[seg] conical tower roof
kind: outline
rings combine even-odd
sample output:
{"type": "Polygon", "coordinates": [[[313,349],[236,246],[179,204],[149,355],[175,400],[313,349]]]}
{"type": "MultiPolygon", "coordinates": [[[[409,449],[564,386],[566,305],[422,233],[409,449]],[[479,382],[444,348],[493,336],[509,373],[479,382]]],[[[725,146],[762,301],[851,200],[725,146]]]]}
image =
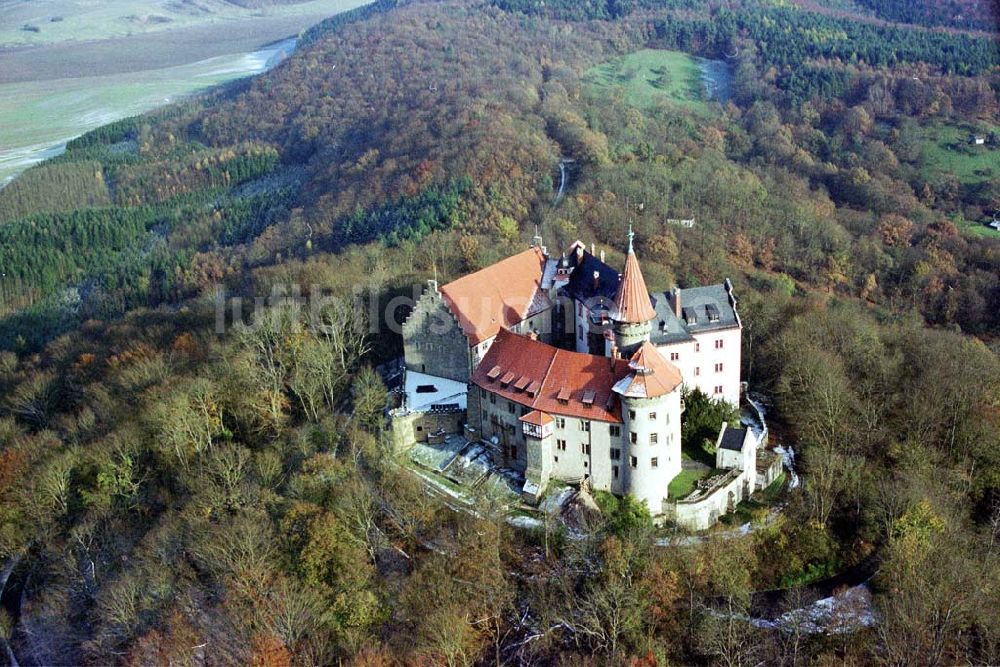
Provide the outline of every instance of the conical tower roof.
{"type": "Polygon", "coordinates": [[[616,311],[614,319],[620,322],[635,324],[644,323],[655,319],[656,315],[651,303],[648,291],[633,246],[634,235],[630,227],[629,234],[629,246],[624,268],[615,299],[616,311]]]}
{"type": "Polygon", "coordinates": [[[655,398],[671,393],[682,383],[682,377],[678,368],[666,360],[662,355],[649,341],[643,343],[629,361],[629,366],[632,372],[615,385],[614,391],[625,397],[634,398],[655,398]]]}

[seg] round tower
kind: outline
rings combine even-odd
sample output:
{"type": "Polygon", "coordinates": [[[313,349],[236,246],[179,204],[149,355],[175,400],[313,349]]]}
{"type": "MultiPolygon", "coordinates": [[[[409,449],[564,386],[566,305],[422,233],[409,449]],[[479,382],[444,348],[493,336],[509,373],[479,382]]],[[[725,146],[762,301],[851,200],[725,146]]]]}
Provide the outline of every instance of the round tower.
{"type": "Polygon", "coordinates": [[[623,469],[622,492],[631,494],[638,500],[645,503],[653,516],[663,513],[663,501],[667,498],[669,484],[681,470],[680,424],[681,404],[681,375],[678,369],[664,359],[651,343],[644,341],[629,360],[630,374],[617,383],[614,389],[621,397],[623,425],[623,469]]]}
{"type": "Polygon", "coordinates": [[[628,358],[638,350],[642,343],[650,340],[652,324],[656,317],[633,245],[634,234],[630,226],[628,251],[611,315],[616,346],[619,353],[623,358],[628,358]]]}

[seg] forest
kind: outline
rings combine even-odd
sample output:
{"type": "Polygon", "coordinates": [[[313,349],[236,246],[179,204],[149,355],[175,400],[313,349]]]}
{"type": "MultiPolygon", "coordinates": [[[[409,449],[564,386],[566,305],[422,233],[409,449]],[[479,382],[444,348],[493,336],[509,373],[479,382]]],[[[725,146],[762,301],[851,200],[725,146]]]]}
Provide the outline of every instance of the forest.
{"type": "MultiPolygon", "coordinates": [[[[1000,168],[978,160],[995,146],[967,146],[966,135],[1000,131],[1000,59],[995,38],[901,25],[945,20],[888,13],[900,3],[859,3],[898,23],[879,25],[756,0],[711,5],[690,1],[385,0],[335,17],[306,33],[296,54],[269,73],[89,133],[0,192],[0,640],[22,664],[483,665],[993,665],[1000,653],[1000,241],[982,223],[1000,209],[1000,168]],[[733,280],[744,324],[743,379],[767,400],[772,427],[798,449],[803,485],[787,492],[782,517],[735,540],[713,531],[700,540],[675,542],[628,499],[605,502],[601,524],[581,536],[552,525],[526,529],[511,525],[497,499],[484,492],[475,513],[457,511],[408,470],[385,431],[386,386],[374,368],[400,355],[401,341],[348,299],[362,290],[383,304],[435,275],[446,281],[521,250],[538,229],[551,249],[594,242],[619,263],[630,221],[651,290],[733,280]],[[669,100],[634,107],[621,86],[586,76],[596,66],[640,49],[668,49],[724,60],[732,74],[728,97],[692,108],[669,100]],[[761,591],[776,591],[778,613],[807,605],[808,585],[874,561],[872,601],[877,623],[854,632],[813,634],[755,627],[746,621],[761,591]],[[306,315],[278,300],[256,308],[254,326],[218,326],[217,287],[248,304],[294,284],[336,298],[306,315]],[[560,157],[575,159],[568,191],[556,202],[560,157]],[[931,130],[959,137],[960,147],[932,142],[931,130]],[[667,224],[672,218],[695,218],[691,229],[667,224]]],[[[715,424],[696,423],[694,401],[686,437],[703,439],[715,424]]]]}

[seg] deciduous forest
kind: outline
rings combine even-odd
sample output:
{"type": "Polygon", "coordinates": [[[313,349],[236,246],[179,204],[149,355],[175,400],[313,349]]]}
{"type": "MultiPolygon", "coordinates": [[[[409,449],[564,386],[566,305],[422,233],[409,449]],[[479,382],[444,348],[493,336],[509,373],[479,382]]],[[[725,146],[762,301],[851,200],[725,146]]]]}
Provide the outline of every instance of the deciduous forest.
{"type": "Polygon", "coordinates": [[[303,36],[296,54],[267,74],[98,129],[71,142],[65,154],[28,171],[0,192],[0,635],[21,664],[486,665],[916,665],[995,664],[1000,657],[1000,238],[982,223],[1000,210],[1000,44],[982,3],[845,2],[861,13],[823,13],[785,2],[662,0],[381,0],[322,22],[303,36]],[[651,290],[733,280],[743,322],[743,380],[768,399],[772,425],[798,447],[802,477],[779,519],[742,537],[670,542],[629,499],[606,503],[601,524],[579,536],[559,527],[516,528],[486,491],[473,513],[457,511],[402,465],[385,432],[386,388],[375,368],[402,353],[397,334],[368,335],[370,314],[352,302],[360,289],[385,303],[435,275],[446,281],[520,251],[538,230],[551,250],[593,242],[619,265],[630,221],[651,290]],[[747,620],[756,591],[782,591],[780,610],[800,608],[802,586],[865,563],[876,563],[870,583],[876,622],[852,633],[802,634],[752,626],[747,620]],[[725,99],[636,105],[624,84],[594,81],[592,68],[643,49],[669,50],[725,62],[732,76],[725,99]],[[305,315],[278,304],[256,309],[256,326],[217,329],[216,290],[249,303],[294,284],[330,298],[327,309],[305,315]],[[574,160],[566,195],[557,201],[560,158],[574,160]],[[667,221],[694,218],[691,229],[667,221]]]}

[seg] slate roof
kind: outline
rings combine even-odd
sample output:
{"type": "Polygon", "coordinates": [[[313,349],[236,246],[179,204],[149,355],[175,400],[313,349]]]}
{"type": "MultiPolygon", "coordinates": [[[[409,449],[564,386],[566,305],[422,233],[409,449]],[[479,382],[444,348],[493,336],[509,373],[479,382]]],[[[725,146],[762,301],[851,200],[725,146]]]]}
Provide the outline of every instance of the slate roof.
{"type": "Polygon", "coordinates": [[[746,429],[736,428],[726,426],[719,444],[719,448],[735,451],[742,451],[747,431],[746,429]]]}
{"type": "Polygon", "coordinates": [[[471,382],[485,390],[524,406],[550,414],[617,423],[621,422],[619,402],[611,387],[631,372],[627,361],[568,351],[553,347],[542,342],[501,329],[491,347],[472,376],[471,382]],[[517,382],[502,383],[502,379],[508,375],[530,379],[526,390],[517,390],[517,382]],[[492,378],[498,372],[504,374],[498,379],[492,378]]]}
{"type": "Polygon", "coordinates": [[[692,339],[692,334],[741,326],[730,294],[727,282],[718,284],[679,290],[682,310],[681,318],[674,313],[673,293],[667,292],[654,295],[656,318],[653,323],[651,341],[657,345],[670,344],[692,339]]]}
{"type": "Polygon", "coordinates": [[[574,268],[567,283],[562,289],[563,293],[574,300],[586,302],[598,298],[605,300],[609,303],[614,300],[618,290],[619,282],[619,272],[586,250],[581,242],[577,242],[572,245],[567,253],[567,258],[574,268]],[[593,275],[596,270],[599,275],[598,282],[595,287],[593,275]],[[582,253],[578,255],[577,248],[582,248],[582,253]]]}
{"type": "Polygon", "coordinates": [[[475,345],[494,336],[503,328],[508,328],[552,306],[551,302],[541,287],[547,260],[539,247],[533,247],[474,273],[467,275],[441,287],[440,291],[470,343],[475,345]]]}

